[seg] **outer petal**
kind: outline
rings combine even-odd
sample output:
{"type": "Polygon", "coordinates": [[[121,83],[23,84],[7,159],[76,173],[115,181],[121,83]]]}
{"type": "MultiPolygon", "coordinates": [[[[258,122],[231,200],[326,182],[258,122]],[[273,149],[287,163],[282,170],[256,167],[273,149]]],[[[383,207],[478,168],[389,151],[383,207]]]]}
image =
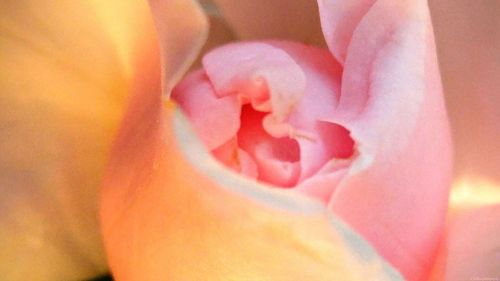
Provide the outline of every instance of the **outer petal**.
{"type": "Polygon", "coordinates": [[[141,46],[136,43],[147,44],[155,34],[147,5],[141,1],[43,1],[29,1],[17,0],[0,2],[0,179],[0,275],[2,280],[79,280],[106,271],[106,263],[101,249],[97,218],[97,194],[105,158],[122,111],[123,102],[128,91],[130,77],[134,75],[133,60],[141,46]]]}
{"type": "Polygon", "coordinates": [[[409,280],[423,280],[430,269],[444,222],[451,172],[451,146],[436,60],[431,23],[425,1],[403,1],[379,0],[371,7],[355,30],[348,48],[344,69],[340,102],[338,109],[340,116],[338,122],[349,130],[357,145],[358,155],[347,175],[338,187],[330,203],[331,208],[375,245],[376,249],[399,269],[409,280]]]}
{"type": "Polygon", "coordinates": [[[334,218],[328,218],[326,209],[319,204],[288,192],[259,185],[223,167],[209,155],[188,126],[187,119],[168,101],[165,108],[158,104],[146,104],[142,103],[133,104],[110,164],[103,191],[102,210],[103,231],[110,264],[116,279],[123,281],[132,280],[273,280],[364,280],[402,280],[399,276],[376,256],[368,244],[334,218]]]}

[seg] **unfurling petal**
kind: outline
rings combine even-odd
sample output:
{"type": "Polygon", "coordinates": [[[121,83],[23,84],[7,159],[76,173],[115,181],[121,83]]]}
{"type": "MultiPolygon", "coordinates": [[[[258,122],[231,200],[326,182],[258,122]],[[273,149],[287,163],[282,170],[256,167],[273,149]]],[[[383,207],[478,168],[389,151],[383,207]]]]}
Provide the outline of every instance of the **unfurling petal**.
{"type": "MultiPolygon", "coordinates": [[[[344,66],[341,95],[338,109],[341,120],[334,120],[349,130],[356,144],[356,157],[346,176],[339,184],[330,203],[331,209],[373,243],[376,249],[399,269],[410,280],[422,280],[429,272],[444,223],[451,173],[451,143],[437,65],[431,22],[425,1],[403,1],[379,0],[371,6],[354,30],[351,39],[348,44],[344,66]]],[[[321,12],[322,22],[326,35],[337,33],[325,24],[336,21],[328,18],[331,12],[321,12]]],[[[337,1],[324,1],[323,6],[334,10],[337,1]]]]}

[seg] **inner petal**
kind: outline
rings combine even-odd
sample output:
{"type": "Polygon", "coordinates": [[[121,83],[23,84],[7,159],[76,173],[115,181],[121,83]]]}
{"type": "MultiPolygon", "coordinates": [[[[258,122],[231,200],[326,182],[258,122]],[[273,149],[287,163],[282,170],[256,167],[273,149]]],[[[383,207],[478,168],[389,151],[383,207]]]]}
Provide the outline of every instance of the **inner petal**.
{"type": "Polygon", "coordinates": [[[239,147],[250,155],[257,164],[258,174],[258,180],[270,183],[278,186],[289,187],[296,185],[300,174],[300,150],[297,141],[288,137],[274,138],[263,129],[263,119],[269,113],[258,112],[250,105],[243,105],[241,115],[241,125],[237,135],[239,147]]]}
{"type": "Polygon", "coordinates": [[[193,121],[194,126],[213,155],[221,162],[235,171],[262,182],[281,187],[295,187],[298,191],[323,199],[325,203],[345,173],[345,167],[349,165],[354,149],[354,144],[349,131],[337,123],[336,111],[340,94],[340,80],[342,76],[342,69],[328,51],[295,43],[276,41],[231,44],[218,48],[205,55],[203,62],[204,69],[185,78],[185,82],[181,82],[173,96],[193,121]]]}
{"type": "Polygon", "coordinates": [[[235,171],[245,175],[251,178],[258,179],[258,174],[257,165],[251,156],[245,151],[238,147],[237,139],[234,137],[226,143],[211,151],[213,156],[219,160],[222,163],[235,171]]]}
{"type": "Polygon", "coordinates": [[[204,56],[203,61],[203,66],[215,90],[216,94],[220,97],[237,94],[251,101],[257,110],[270,112],[280,121],[284,120],[293,109],[295,105],[303,96],[306,82],[305,75],[295,60],[291,58],[289,54],[280,48],[261,42],[249,42],[238,44],[231,44],[217,48],[204,56]],[[255,104],[260,104],[259,108],[255,104]]]}
{"type": "Polygon", "coordinates": [[[350,136],[349,131],[343,127],[337,124],[328,122],[316,121],[312,131],[314,138],[313,140],[306,138],[299,138],[298,142],[300,146],[302,170],[300,181],[304,180],[314,175],[331,159],[346,159],[352,156],[354,148],[354,142],[350,136]]]}
{"type": "Polygon", "coordinates": [[[203,70],[198,70],[187,76],[173,89],[172,98],[177,102],[184,112],[189,118],[195,130],[210,151],[224,144],[234,136],[239,127],[240,103],[237,96],[217,97],[215,92],[208,78],[203,70]]]}

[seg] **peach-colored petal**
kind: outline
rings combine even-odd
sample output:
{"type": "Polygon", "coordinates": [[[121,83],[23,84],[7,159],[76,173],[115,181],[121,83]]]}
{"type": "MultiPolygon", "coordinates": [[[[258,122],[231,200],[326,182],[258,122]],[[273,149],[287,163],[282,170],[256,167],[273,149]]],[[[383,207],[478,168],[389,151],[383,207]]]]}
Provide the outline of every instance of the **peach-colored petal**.
{"type": "Polygon", "coordinates": [[[129,89],[129,81],[135,73],[133,65],[137,54],[154,38],[154,30],[147,4],[142,1],[52,1],[2,0],[0,11],[0,179],[0,280],[81,280],[106,271],[106,263],[101,247],[97,211],[97,195],[106,156],[123,109],[124,101],[129,89]]]}
{"type": "Polygon", "coordinates": [[[237,1],[227,0],[211,0],[216,4],[226,20],[239,38],[244,40],[281,39],[285,39],[315,45],[323,45],[324,41],[320,26],[317,5],[315,1],[305,0],[241,0],[237,1]]]}
{"type": "Polygon", "coordinates": [[[410,280],[422,280],[428,274],[444,223],[451,173],[451,145],[436,59],[431,23],[425,1],[403,1],[379,0],[372,6],[355,29],[348,47],[344,68],[338,120],[333,120],[348,129],[356,143],[357,155],[349,171],[336,190],[330,203],[331,208],[370,241],[380,253],[396,266],[410,280]]]}
{"type": "Polygon", "coordinates": [[[159,103],[144,104],[140,99],[133,103],[110,164],[103,191],[102,210],[103,231],[110,264],[116,279],[121,281],[138,280],[162,280],[166,277],[170,280],[312,280],[360,280],[368,278],[372,280],[401,280],[398,274],[379,259],[367,243],[333,217],[329,218],[323,206],[283,190],[269,189],[229,171],[212,159],[190,129],[184,116],[168,101],[164,107],[159,103]]]}

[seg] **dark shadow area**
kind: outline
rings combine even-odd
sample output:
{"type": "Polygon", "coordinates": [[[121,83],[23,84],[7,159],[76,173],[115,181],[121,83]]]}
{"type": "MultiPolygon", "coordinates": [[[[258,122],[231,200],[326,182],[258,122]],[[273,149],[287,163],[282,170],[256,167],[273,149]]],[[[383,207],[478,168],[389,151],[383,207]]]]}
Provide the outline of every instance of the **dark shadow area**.
{"type": "Polygon", "coordinates": [[[112,281],[114,280],[111,275],[102,275],[104,276],[100,276],[92,279],[84,280],[85,281],[112,281]]]}

